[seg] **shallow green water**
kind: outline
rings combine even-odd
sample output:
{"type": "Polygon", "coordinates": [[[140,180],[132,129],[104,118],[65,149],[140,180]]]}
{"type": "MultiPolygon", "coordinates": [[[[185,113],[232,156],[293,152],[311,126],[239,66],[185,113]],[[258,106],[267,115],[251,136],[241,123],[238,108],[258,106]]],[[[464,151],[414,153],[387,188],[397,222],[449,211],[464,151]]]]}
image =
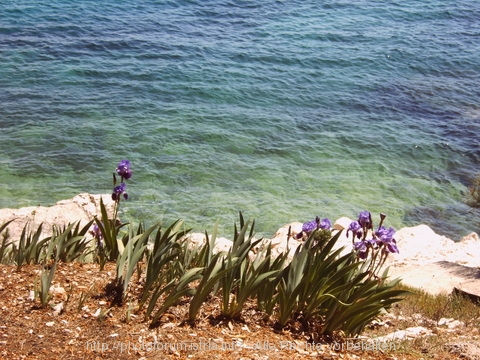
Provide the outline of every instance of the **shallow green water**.
{"type": "Polygon", "coordinates": [[[82,192],[102,193],[111,192],[111,174],[119,160],[129,158],[135,175],[128,183],[129,201],[122,204],[126,219],[169,222],[181,217],[197,231],[210,230],[218,218],[223,233],[230,234],[241,210],[246,218],[255,218],[258,234],[269,236],[286,222],[311,220],[316,215],[333,219],[343,216],[355,217],[362,210],[388,213],[388,224],[397,227],[425,222],[441,233],[456,238],[478,229],[478,214],[463,203],[469,182],[479,169],[480,96],[478,85],[480,77],[480,7],[476,1],[443,2],[430,0],[423,2],[332,2],[276,1],[221,3],[214,1],[139,1],[134,6],[116,2],[68,1],[33,4],[27,1],[7,1],[0,4],[0,163],[2,167],[0,194],[2,208],[52,203],[82,192]]]}

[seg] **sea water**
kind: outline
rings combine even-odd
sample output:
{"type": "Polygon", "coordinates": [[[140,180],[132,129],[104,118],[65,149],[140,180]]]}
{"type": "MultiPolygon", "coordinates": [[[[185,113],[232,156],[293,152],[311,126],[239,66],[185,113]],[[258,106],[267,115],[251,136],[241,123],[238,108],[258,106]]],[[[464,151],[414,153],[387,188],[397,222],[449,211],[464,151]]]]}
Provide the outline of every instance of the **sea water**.
{"type": "Polygon", "coordinates": [[[246,219],[255,219],[255,230],[261,236],[271,236],[280,226],[293,221],[309,221],[317,215],[334,220],[344,215],[354,219],[361,210],[370,210],[377,221],[379,212],[387,213],[386,225],[398,227],[427,223],[437,232],[455,239],[478,229],[479,213],[464,203],[469,184],[480,169],[480,2],[471,0],[381,1],[213,1],[129,1],[51,0],[47,1],[3,0],[0,4],[0,207],[48,205],[82,192],[111,193],[112,175],[119,160],[130,159],[134,176],[127,182],[128,201],[121,201],[123,219],[167,224],[179,218],[196,231],[211,231],[217,219],[223,236],[230,236],[240,211],[246,219]]]}

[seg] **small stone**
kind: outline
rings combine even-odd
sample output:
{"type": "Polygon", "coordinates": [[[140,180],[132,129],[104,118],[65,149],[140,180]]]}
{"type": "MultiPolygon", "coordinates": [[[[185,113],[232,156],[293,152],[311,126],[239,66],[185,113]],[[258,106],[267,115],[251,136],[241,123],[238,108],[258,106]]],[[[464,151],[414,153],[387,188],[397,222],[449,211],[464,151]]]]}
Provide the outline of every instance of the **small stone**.
{"type": "Polygon", "coordinates": [[[52,321],[48,322],[45,324],[45,325],[49,327],[52,327],[54,324],[54,322],[52,321]]]}
{"type": "Polygon", "coordinates": [[[310,353],[300,348],[296,348],[295,350],[301,355],[308,356],[309,354],[310,353]]]}
{"type": "Polygon", "coordinates": [[[247,325],[244,325],[242,328],[242,330],[249,332],[251,332],[247,325]]]}
{"type": "Polygon", "coordinates": [[[451,322],[455,320],[452,318],[446,319],[448,318],[442,318],[438,321],[438,325],[440,326],[444,325],[448,325],[451,322]]]}
{"type": "Polygon", "coordinates": [[[447,325],[447,327],[450,329],[454,329],[454,328],[463,326],[465,324],[461,321],[457,320],[454,320],[450,322],[447,325]]]}
{"type": "Polygon", "coordinates": [[[58,316],[63,310],[63,302],[62,302],[58,304],[52,309],[54,310],[53,313],[54,316],[58,316]]]}
{"type": "Polygon", "coordinates": [[[412,319],[417,320],[423,320],[423,315],[418,313],[412,314],[412,319]]]}
{"type": "Polygon", "coordinates": [[[50,287],[50,291],[53,295],[54,294],[62,295],[66,293],[66,291],[63,287],[59,286],[52,286],[50,287]]]}

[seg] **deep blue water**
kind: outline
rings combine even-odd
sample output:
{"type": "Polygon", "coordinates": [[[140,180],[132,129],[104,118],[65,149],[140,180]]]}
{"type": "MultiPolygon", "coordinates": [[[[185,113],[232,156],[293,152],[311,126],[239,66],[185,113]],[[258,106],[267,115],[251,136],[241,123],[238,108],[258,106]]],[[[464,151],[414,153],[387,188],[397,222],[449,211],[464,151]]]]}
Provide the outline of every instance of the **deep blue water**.
{"type": "Polygon", "coordinates": [[[255,220],[258,234],[269,236],[287,222],[311,220],[315,215],[335,219],[341,216],[355,217],[362,210],[387,213],[387,225],[398,227],[426,223],[439,233],[456,238],[478,229],[480,214],[464,204],[469,183],[480,170],[480,2],[472,0],[451,1],[229,1],[41,1],[3,0],[0,5],[0,207],[16,207],[39,204],[47,205],[82,192],[111,193],[113,170],[120,159],[130,159],[134,175],[126,184],[130,199],[122,203],[123,217],[132,220],[161,221],[167,223],[182,217],[195,231],[210,231],[218,218],[224,236],[229,236],[240,212],[255,220]]]}

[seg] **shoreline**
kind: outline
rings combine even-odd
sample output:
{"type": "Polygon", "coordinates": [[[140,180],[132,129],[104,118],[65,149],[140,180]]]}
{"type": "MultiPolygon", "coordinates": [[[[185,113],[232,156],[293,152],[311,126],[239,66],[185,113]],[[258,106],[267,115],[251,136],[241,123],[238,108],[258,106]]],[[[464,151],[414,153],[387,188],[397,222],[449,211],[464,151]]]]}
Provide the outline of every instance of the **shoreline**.
{"type": "MultiPolygon", "coordinates": [[[[457,290],[480,297],[480,239],[477,233],[473,232],[456,242],[447,237],[436,234],[431,228],[423,224],[411,227],[405,227],[396,231],[394,236],[399,250],[399,254],[390,254],[385,265],[390,267],[390,277],[401,277],[403,282],[407,285],[422,289],[431,293],[451,292],[457,290]]],[[[42,237],[49,236],[54,225],[60,226],[79,221],[81,226],[92,220],[95,215],[99,214],[100,199],[102,199],[108,211],[113,214],[114,202],[111,198],[111,194],[95,194],[81,193],[70,199],[60,201],[50,207],[31,207],[16,209],[0,209],[0,223],[15,219],[8,227],[10,236],[19,238],[27,222],[30,231],[36,231],[39,225],[43,224],[42,237]]],[[[294,256],[295,250],[302,242],[294,237],[302,231],[303,222],[294,222],[283,226],[270,238],[262,238],[261,244],[272,246],[272,257],[288,250],[290,259],[294,256]]],[[[332,226],[332,232],[344,230],[335,246],[344,247],[344,251],[352,251],[352,239],[346,236],[346,230],[353,219],[343,217],[336,220],[332,226]]],[[[215,246],[216,251],[228,251],[232,244],[231,239],[218,235],[215,246]]],[[[192,242],[202,245],[205,241],[205,233],[191,232],[187,235],[192,242]]]]}

